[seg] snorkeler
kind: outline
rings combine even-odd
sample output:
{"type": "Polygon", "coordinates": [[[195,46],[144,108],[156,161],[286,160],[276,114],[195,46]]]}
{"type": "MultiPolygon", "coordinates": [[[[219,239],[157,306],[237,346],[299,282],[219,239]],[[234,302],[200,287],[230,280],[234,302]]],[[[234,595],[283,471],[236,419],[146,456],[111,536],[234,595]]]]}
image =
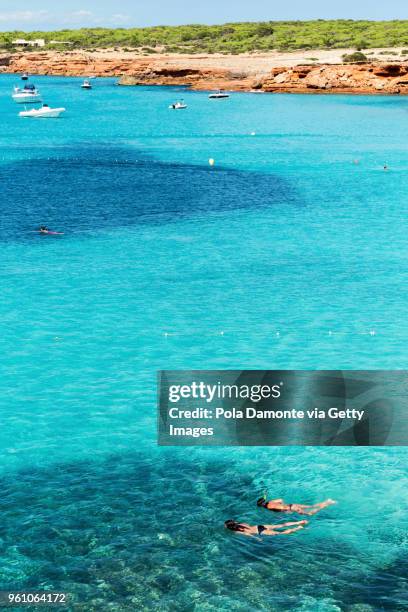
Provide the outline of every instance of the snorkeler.
{"type": "Polygon", "coordinates": [[[295,532],[304,528],[309,521],[305,520],[283,523],[276,525],[250,525],[245,523],[241,523],[231,519],[224,522],[224,524],[227,529],[237,532],[249,537],[256,537],[262,535],[272,536],[290,534],[295,532]],[[292,527],[294,528],[281,530],[286,527],[292,527]]]}
{"type": "Polygon", "coordinates": [[[283,499],[276,499],[267,501],[265,495],[257,500],[257,505],[274,512],[280,512],[295,513],[309,515],[313,515],[326,507],[336,503],[333,499],[328,499],[323,502],[310,505],[292,503],[294,504],[286,504],[283,499]]]}
{"type": "Polygon", "coordinates": [[[53,235],[57,236],[64,235],[63,232],[58,232],[50,230],[47,226],[43,225],[41,225],[37,231],[41,234],[53,235]]]}

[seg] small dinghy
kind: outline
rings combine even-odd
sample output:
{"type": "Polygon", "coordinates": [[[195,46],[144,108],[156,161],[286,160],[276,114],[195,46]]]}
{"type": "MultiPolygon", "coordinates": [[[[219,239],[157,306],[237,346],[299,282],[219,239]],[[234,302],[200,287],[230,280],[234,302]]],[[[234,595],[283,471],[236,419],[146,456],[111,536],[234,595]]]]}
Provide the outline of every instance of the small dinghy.
{"type": "Polygon", "coordinates": [[[36,118],[58,118],[66,109],[62,107],[58,108],[52,108],[45,104],[41,108],[22,111],[19,114],[20,117],[29,118],[29,117],[36,118]]]}
{"type": "Polygon", "coordinates": [[[220,90],[217,90],[219,91],[210,94],[209,97],[211,99],[220,99],[229,98],[230,96],[229,94],[220,90]]]}
{"type": "Polygon", "coordinates": [[[179,110],[188,108],[187,107],[183,100],[182,100],[174,103],[169,106],[169,109],[179,110]]]}
{"type": "Polygon", "coordinates": [[[92,85],[88,79],[85,79],[82,84],[81,87],[81,88],[86,89],[92,89],[92,85]]]}

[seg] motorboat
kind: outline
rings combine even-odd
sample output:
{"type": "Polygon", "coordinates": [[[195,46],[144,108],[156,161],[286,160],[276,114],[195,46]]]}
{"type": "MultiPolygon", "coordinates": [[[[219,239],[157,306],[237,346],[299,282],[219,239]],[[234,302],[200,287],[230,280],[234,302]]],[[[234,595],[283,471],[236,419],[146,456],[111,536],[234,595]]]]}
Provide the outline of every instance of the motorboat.
{"type": "Polygon", "coordinates": [[[88,79],[85,79],[82,84],[81,87],[81,88],[86,89],[92,89],[92,85],[88,79]]]}
{"type": "Polygon", "coordinates": [[[14,88],[12,96],[13,100],[17,103],[37,103],[42,101],[40,93],[33,84],[26,84],[23,88],[15,87],[14,88]]]}
{"type": "Polygon", "coordinates": [[[28,78],[29,78],[27,73],[23,73],[21,77],[22,80],[28,80],[28,78]]]}
{"type": "Polygon", "coordinates": [[[217,90],[219,91],[210,94],[209,97],[211,99],[218,99],[229,98],[230,96],[229,94],[220,90],[217,90]]]}
{"type": "Polygon", "coordinates": [[[19,116],[25,118],[29,117],[36,118],[58,118],[66,109],[62,107],[58,108],[50,108],[47,104],[43,104],[43,106],[37,109],[26,110],[19,112],[19,116]]]}
{"type": "Polygon", "coordinates": [[[188,108],[187,107],[183,100],[182,100],[174,103],[169,106],[169,109],[179,110],[188,108]]]}

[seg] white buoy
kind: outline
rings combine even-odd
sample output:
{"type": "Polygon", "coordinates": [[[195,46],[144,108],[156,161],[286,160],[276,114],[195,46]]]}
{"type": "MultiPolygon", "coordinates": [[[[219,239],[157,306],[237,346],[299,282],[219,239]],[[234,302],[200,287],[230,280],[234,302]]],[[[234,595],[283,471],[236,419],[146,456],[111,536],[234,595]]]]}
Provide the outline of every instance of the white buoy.
{"type": "Polygon", "coordinates": [[[209,159],[209,164],[210,166],[214,166],[215,162],[216,161],[212,158],[209,159]]]}

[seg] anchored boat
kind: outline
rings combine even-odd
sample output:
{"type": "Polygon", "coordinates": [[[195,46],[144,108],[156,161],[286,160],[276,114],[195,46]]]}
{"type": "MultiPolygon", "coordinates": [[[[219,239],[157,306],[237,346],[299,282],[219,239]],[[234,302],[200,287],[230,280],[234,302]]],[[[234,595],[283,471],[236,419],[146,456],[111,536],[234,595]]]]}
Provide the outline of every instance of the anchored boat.
{"type": "Polygon", "coordinates": [[[174,103],[169,106],[169,109],[179,110],[188,108],[187,107],[183,100],[182,100],[174,103]]]}
{"type": "Polygon", "coordinates": [[[19,112],[19,116],[26,118],[30,117],[35,118],[56,118],[60,116],[66,109],[62,107],[58,108],[52,108],[45,104],[41,108],[37,109],[32,109],[27,111],[27,110],[19,112]]]}
{"type": "Polygon", "coordinates": [[[210,94],[209,97],[211,99],[219,99],[228,98],[231,96],[227,93],[222,91],[223,90],[217,90],[219,91],[210,94]]]}
{"type": "Polygon", "coordinates": [[[24,88],[14,87],[12,96],[13,100],[18,103],[37,103],[42,101],[40,93],[33,84],[28,84],[23,87],[24,88]]]}

